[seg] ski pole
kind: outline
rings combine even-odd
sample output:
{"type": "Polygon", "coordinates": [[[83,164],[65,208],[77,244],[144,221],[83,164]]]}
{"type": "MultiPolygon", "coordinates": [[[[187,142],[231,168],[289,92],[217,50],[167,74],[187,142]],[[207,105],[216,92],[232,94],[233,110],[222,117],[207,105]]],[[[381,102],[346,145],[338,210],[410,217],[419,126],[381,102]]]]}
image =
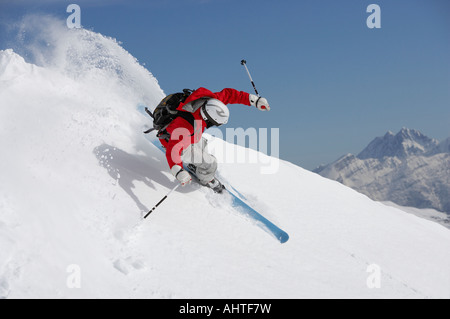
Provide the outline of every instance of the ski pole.
{"type": "Polygon", "coordinates": [[[252,85],[258,97],[260,97],[260,96],[257,90],[252,78],[248,69],[246,65],[246,60],[241,60],[241,65],[243,65],[244,66],[246,70],[252,85]]]}
{"type": "Polygon", "coordinates": [[[163,201],[167,199],[168,196],[178,188],[181,184],[179,182],[173,189],[158,202],[144,217],[145,220],[159,205],[163,202],[163,201]]]}
{"type": "MultiPolygon", "coordinates": [[[[145,109],[144,109],[147,114],[154,120],[154,117],[152,113],[148,108],[149,107],[145,107],[145,109]]],[[[142,133],[147,134],[155,130],[155,128],[151,128],[147,130],[142,133]]]]}

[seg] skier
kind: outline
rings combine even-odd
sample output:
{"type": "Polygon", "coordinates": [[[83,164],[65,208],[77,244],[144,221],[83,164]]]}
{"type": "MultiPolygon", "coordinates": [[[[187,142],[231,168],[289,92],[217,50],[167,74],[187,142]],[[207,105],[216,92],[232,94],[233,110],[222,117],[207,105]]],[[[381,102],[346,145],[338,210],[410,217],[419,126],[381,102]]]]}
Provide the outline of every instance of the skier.
{"type": "Polygon", "coordinates": [[[160,136],[160,141],[166,151],[166,157],[172,174],[183,186],[191,182],[191,176],[183,167],[183,163],[187,164],[188,169],[196,176],[202,185],[209,187],[218,193],[221,193],[224,187],[215,177],[217,166],[217,162],[215,157],[206,151],[206,142],[202,136],[205,129],[214,126],[219,126],[227,123],[229,118],[230,113],[227,104],[241,104],[255,107],[263,111],[269,111],[270,109],[267,99],[255,95],[229,88],[226,88],[219,92],[213,92],[205,88],[201,87],[190,94],[184,102],[180,103],[177,109],[184,114],[190,111],[191,117],[181,116],[176,117],[165,129],[167,133],[164,138],[160,136]]]}

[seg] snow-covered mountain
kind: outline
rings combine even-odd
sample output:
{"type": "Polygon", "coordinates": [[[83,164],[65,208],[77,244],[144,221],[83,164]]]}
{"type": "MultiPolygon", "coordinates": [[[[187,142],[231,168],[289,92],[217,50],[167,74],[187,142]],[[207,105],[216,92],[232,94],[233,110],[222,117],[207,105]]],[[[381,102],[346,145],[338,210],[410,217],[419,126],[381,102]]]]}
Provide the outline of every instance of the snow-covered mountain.
{"type": "Polygon", "coordinates": [[[402,128],[396,135],[389,131],[382,137],[377,137],[361,152],[356,157],[360,159],[370,159],[368,158],[382,159],[385,157],[394,157],[403,158],[416,155],[424,155],[436,148],[439,144],[437,140],[429,138],[418,131],[406,128],[402,128]]]}
{"type": "Polygon", "coordinates": [[[209,149],[221,160],[219,173],[240,191],[259,212],[289,233],[289,242],[281,244],[230,208],[207,189],[193,185],[177,190],[144,222],[140,214],[154,206],[175,184],[162,153],[144,138],[141,127],[148,122],[135,110],[138,104],[155,105],[164,95],[155,78],[114,40],[88,30],[69,30],[59,21],[40,19],[38,24],[28,26],[26,38],[38,37],[27,50],[37,64],[29,63],[12,50],[0,51],[0,145],[1,149],[0,182],[0,298],[15,298],[265,298],[339,297],[348,298],[450,298],[450,230],[437,224],[374,201],[352,189],[291,164],[210,136],[209,149]],[[230,163],[222,157],[223,151],[256,156],[265,159],[259,163],[230,163]],[[278,168],[275,174],[261,174],[261,167],[275,162],[278,168]],[[45,41],[39,41],[40,34],[45,34],[45,41]]]}
{"type": "Polygon", "coordinates": [[[429,155],[432,155],[442,153],[450,153],[450,137],[441,142],[434,148],[429,152],[429,155]]]}
{"type": "Polygon", "coordinates": [[[322,176],[338,181],[378,201],[391,201],[399,205],[421,208],[433,208],[439,211],[450,213],[450,162],[449,139],[440,143],[436,140],[430,138],[415,130],[403,128],[396,134],[389,132],[382,137],[377,137],[360,153],[356,156],[348,154],[328,165],[319,167],[314,171],[322,176]]]}

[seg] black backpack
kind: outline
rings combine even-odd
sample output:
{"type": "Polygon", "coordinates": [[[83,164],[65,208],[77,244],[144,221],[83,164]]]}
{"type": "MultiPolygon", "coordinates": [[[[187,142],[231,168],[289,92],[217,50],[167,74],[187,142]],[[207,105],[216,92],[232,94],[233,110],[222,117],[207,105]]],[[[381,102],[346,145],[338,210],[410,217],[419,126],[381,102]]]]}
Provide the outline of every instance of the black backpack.
{"type": "Polygon", "coordinates": [[[168,140],[170,137],[166,130],[168,126],[174,119],[178,117],[182,117],[192,124],[194,120],[192,113],[185,111],[181,111],[177,110],[179,104],[184,102],[190,95],[193,91],[189,89],[183,89],[183,92],[175,93],[171,94],[167,96],[163,99],[161,101],[152,113],[147,107],[145,110],[153,119],[153,128],[146,131],[144,133],[149,133],[154,130],[158,130],[157,137],[168,140]]]}

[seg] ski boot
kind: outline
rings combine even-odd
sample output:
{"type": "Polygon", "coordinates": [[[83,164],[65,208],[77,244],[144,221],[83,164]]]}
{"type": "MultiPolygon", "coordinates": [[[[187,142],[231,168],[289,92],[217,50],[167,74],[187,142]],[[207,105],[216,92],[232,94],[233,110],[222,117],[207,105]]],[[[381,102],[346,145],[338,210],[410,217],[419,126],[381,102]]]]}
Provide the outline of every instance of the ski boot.
{"type": "Polygon", "coordinates": [[[219,181],[215,178],[207,184],[207,187],[211,188],[215,193],[217,193],[221,194],[225,188],[225,186],[219,181]]]}
{"type": "MultiPolygon", "coordinates": [[[[206,186],[210,188],[216,193],[222,193],[222,192],[225,188],[225,186],[219,181],[215,178],[209,182],[205,184],[199,181],[203,186],[206,186]]],[[[192,174],[196,177],[197,177],[196,172],[196,168],[197,168],[193,163],[192,165],[191,163],[187,165],[187,168],[190,172],[192,174]]]]}

